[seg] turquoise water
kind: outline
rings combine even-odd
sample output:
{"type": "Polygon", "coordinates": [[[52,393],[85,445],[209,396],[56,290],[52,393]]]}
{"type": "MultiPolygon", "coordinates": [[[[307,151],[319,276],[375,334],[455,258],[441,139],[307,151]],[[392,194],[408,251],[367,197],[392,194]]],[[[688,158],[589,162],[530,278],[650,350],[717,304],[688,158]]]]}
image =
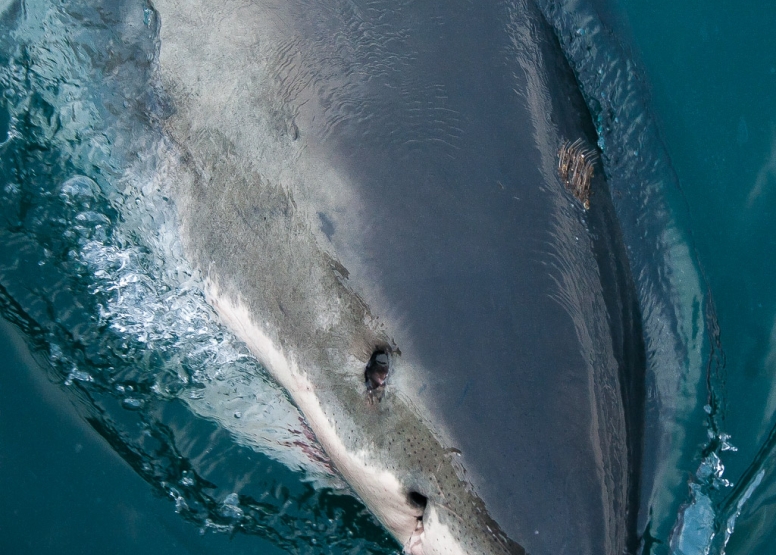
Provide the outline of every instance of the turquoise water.
{"type": "MultiPolygon", "coordinates": [[[[319,467],[284,458],[284,445],[305,439],[284,436],[298,414],[241,346],[220,327],[202,299],[169,230],[167,202],[153,178],[154,153],[162,140],[155,122],[167,110],[153,80],[156,23],[150,4],[121,1],[99,11],[91,3],[0,2],[0,45],[2,101],[0,108],[0,302],[3,316],[21,330],[24,347],[13,332],[0,348],[4,358],[0,439],[4,500],[1,522],[15,524],[0,540],[2,552],[82,552],[85,545],[109,545],[112,538],[132,552],[395,553],[398,547],[340,483],[324,481],[319,467]],[[264,438],[243,436],[238,423],[253,418],[282,422],[264,438]],[[253,402],[220,404],[202,395],[216,387],[232,397],[244,396],[253,402]],[[255,381],[265,385],[267,415],[249,413],[261,391],[250,389],[255,381]],[[82,452],[103,474],[90,477],[82,452]],[[132,517],[145,532],[142,538],[126,524],[132,517]],[[63,422],[53,435],[45,421],[63,422]],[[107,511],[131,517],[104,519],[107,511]]],[[[656,554],[771,553],[776,538],[774,449],[776,445],[776,287],[776,241],[770,225],[776,215],[776,41],[773,37],[776,7],[718,3],[623,2],[577,6],[596,9],[614,34],[580,23],[553,3],[542,3],[568,51],[591,106],[613,189],[621,194],[625,229],[640,229],[628,219],[653,215],[649,204],[627,204],[647,167],[672,215],[665,220],[676,227],[702,272],[703,309],[711,337],[702,343],[698,360],[683,369],[699,372],[676,423],[687,434],[674,450],[670,472],[644,486],[645,551],[656,554]],[[578,54],[589,35],[596,46],[614,44],[632,61],[626,76],[606,73],[623,54],[578,54]],[[645,103],[617,111],[617,93],[625,88],[645,103]]],[[[631,230],[634,265],[650,266],[649,226],[642,246],[631,230]]]]}
{"type": "Polygon", "coordinates": [[[217,534],[200,535],[199,530],[170,509],[170,501],[159,494],[84,420],[84,411],[52,381],[30,352],[23,336],[6,322],[0,322],[0,445],[2,449],[2,470],[0,484],[4,502],[0,506],[3,553],[103,553],[124,554],[143,553],[166,554],[189,553],[216,553],[239,555],[258,552],[268,555],[285,554],[269,541],[254,536],[217,534]]]}
{"type": "Polygon", "coordinates": [[[690,2],[680,8],[669,2],[622,3],[629,16],[634,48],[649,82],[654,113],[689,207],[695,246],[715,301],[726,356],[727,396],[726,427],[740,451],[726,460],[728,472],[737,479],[774,424],[772,411],[765,410],[773,389],[776,301],[776,238],[773,234],[776,211],[776,45],[772,30],[776,17],[776,6],[758,3],[755,10],[723,2],[690,2]]]}
{"type": "Polygon", "coordinates": [[[773,491],[776,481],[773,471],[773,435],[776,424],[776,286],[776,235],[776,41],[773,30],[776,19],[776,5],[765,2],[638,2],[624,1],[619,3],[628,21],[619,29],[644,71],[654,114],[689,209],[694,244],[715,304],[725,361],[722,401],[722,425],[737,450],[722,453],[726,478],[738,486],[722,492],[736,497],[757,479],[758,473],[765,469],[762,480],[744,505],[727,549],[727,553],[774,553],[773,491]]]}

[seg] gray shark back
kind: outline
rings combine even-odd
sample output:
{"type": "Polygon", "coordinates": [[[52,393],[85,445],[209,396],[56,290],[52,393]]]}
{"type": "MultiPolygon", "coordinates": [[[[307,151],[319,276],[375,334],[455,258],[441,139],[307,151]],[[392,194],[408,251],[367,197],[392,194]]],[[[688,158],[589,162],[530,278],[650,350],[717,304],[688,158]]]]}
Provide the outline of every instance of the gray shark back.
{"type": "Polygon", "coordinates": [[[207,277],[212,304],[291,394],[335,464],[376,515],[411,553],[622,553],[627,547],[638,457],[639,404],[632,397],[642,371],[636,311],[621,245],[603,179],[595,177],[589,212],[565,187],[558,175],[558,150],[567,139],[595,140],[589,117],[560,49],[537,10],[530,3],[399,3],[375,2],[218,4],[164,0],[156,3],[162,19],[160,75],[176,111],[164,123],[178,155],[169,168],[188,254],[207,277]],[[391,360],[385,382],[371,384],[363,372],[375,352],[391,360]]]}

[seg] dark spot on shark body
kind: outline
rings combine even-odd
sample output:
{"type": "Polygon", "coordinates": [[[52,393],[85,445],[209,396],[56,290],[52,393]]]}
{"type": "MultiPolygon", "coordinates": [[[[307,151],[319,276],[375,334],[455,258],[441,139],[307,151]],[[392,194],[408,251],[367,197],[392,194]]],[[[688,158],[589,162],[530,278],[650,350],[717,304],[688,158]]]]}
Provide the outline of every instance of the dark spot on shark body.
{"type": "Polygon", "coordinates": [[[335,227],[332,221],[322,212],[316,212],[321,222],[320,231],[325,234],[327,238],[331,241],[333,235],[335,231],[335,227]]]}

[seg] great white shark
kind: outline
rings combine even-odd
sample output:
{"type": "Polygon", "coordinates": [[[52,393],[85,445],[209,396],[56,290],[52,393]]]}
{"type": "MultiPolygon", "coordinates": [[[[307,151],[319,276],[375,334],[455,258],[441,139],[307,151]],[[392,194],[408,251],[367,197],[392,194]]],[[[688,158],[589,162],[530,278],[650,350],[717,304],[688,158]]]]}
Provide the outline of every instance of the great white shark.
{"type": "Polygon", "coordinates": [[[620,554],[632,548],[638,486],[640,407],[637,400],[643,359],[636,304],[615,216],[600,169],[594,173],[589,211],[565,186],[558,172],[558,152],[571,140],[595,144],[595,133],[573,75],[550,28],[531,0],[467,2],[346,0],[155,0],[161,23],[157,72],[170,109],[162,124],[169,141],[165,179],[171,189],[188,258],[203,275],[207,297],[226,325],[241,338],[298,405],[330,459],[367,506],[410,554],[620,554]]]}

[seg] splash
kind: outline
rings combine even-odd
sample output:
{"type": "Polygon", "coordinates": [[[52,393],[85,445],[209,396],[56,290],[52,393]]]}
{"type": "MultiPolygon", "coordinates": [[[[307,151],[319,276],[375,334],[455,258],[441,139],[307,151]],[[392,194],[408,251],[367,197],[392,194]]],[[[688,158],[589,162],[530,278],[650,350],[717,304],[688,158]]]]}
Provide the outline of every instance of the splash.
{"type": "Polygon", "coordinates": [[[395,545],[358,501],[344,490],[295,407],[242,344],[222,327],[203,297],[200,277],[187,265],[177,235],[174,207],[165,194],[165,172],[159,161],[169,158],[169,146],[157,130],[157,121],[168,109],[154,79],[153,65],[158,48],[158,21],[150,4],[81,2],[63,6],[41,3],[3,5],[0,82],[1,100],[0,139],[0,311],[23,330],[34,351],[44,357],[50,380],[61,384],[82,406],[92,427],[157,491],[171,500],[171,508],[204,531],[259,534],[298,553],[395,552],[395,545]]]}

